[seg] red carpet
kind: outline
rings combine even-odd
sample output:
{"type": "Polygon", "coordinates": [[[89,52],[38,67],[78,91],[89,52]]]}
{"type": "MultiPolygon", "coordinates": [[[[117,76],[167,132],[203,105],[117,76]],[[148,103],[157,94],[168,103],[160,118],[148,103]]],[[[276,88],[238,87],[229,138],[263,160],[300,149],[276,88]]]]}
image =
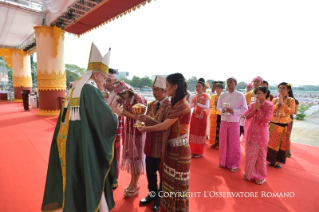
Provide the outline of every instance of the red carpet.
{"type": "MultiPolygon", "coordinates": [[[[244,145],[242,145],[242,156],[241,167],[237,173],[232,173],[227,169],[218,169],[218,151],[211,149],[206,144],[204,157],[200,159],[192,159],[190,179],[190,189],[192,197],[190,199],[190,211],[281,211],[319,211],[319,148],[293,143],[292,147],[293,155],[281,169],[268,168],[267,183],[260,185],[242,179],[244,164],[244,145]],[[256,192],[259,197],[217,197],[217,192],[256,192]],[[289,192],[295,197],[271,197],[269,192],[289,192]],[[265,193],[269,196],[261,196],[265,193]]],[[[22,103],[12,103],[0,102],[0,212],[39,212],[41,207],[47,168],[50,145],[57,117],[41,117],[36,115],[38,109],[31,109],[27,112],[22,112],[22,103]]],[[[139,200],[148,194],[146,176],[142,175],[140,179],[140,195],[127,200],[123,199],[123,191],[130,181],[130,176],[122,170],[118,188],[114,192],[116,207],[111,211],[118,212],[126,211],[143,212],[151,211],[152,205],[139,207],[139,200]]]]}

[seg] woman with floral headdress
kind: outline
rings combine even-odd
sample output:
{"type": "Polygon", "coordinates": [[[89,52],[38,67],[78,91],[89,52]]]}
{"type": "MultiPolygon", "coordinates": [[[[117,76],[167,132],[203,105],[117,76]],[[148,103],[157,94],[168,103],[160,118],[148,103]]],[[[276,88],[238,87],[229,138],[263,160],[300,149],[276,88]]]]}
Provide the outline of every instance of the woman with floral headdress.
{"type": "Polygon", "coordinates": [[[291,85],[285,82],[283,82],[278,85],[278,89],[279,95],[272,100],[274,107],[274,111],[273,116],[270,122],[269,129],[269,137],[268,148],[267,159],[270,163],[269,166],[277,168],[281,168],[283,164],[285,164],[288,153],[290,149],[290,132],[288,128],[292,121],[290,115],[294,114],[295,110],[295,100],[288,96],[288,89],[291,85]]]}
{"type": "Polygon", "coordinates": [[[200,78],[197,83],[196,86],[196,90],[197,94],[195,98],[194,96],[193,102],[191,106],[195,108],[191,118],[190,131],[189,139],[192,155],[193,157],[198,158],[202,157],[204,150],[204,145],[206,141],[207,120],[208,114],[207,109],[209,109],[210,103],[210,99],[208,94],[203,92],[203,87],[206,87],[204,78],[200,78]]]}
{"type": "Polygon", "coordinates": [[[114,92],[122,98],[120,102],[123,106],[123,115],[126,117],[124,125],[123,136],[123,152],[122,156],[121,169],[126,171],[131,174],[131,180],[129,186],[125,187],[124,198],[131,198],[139,193],[139,187],[138,183],[140,175],[145,172],[145,156],[143,152],[144,150],[145,139],[146,137],[145,133],[142,133],[133,126],[137,119],[137,115],[132,113],[132,108],[135,104],[140,103],[146,106],[147,102],[143,97],[136,93],[134,91],[131,86],[122,81],[117,82],[113,83],[114,88],[114,92]]]}

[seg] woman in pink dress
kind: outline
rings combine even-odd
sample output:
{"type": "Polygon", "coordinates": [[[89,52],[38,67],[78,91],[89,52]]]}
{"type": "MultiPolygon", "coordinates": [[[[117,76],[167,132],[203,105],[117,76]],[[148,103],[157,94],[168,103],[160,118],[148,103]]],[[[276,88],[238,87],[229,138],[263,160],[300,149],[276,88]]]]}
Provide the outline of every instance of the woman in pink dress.
{"type": "Polygon", "coordinates": [[[266,158],[267,154],[267,146],[269,138],[269,122],[273,114],[273,106],[272,102],[267,101],[268,95],[268,89],[265,87],[259,87],[254,91],[256,96],[257,101],[250,104],[248,111],[244,114],[246,116],[244,129],[245,127],[244,141],[246,144],[245,171],[243,178],[246,180],[250,180],[255,179],[255,182],[260,185],[266,181],[267,169],[267,162],[266,158]]]}
{"type": "Polygon", "coordinates": [[[123,149],[121,167],[122,170],[126,170],[131,176],[131,181],[129,185],[125,188],[124,197],[127,198],[131,198],[139,193],[139,187],[138,183],[140,175],[145,172],[145,162],[144,147],[146,135],[138,130],[133,126],[137,119],[137,115],[132,113],[132,108],[135,104],[140,103],[146,106],[147,102],[143,97],[138,94],[134,92],[130,85],[128,85],[122,81],[114,83],[114,92],[122,98],[120,102],[123,106],[123,114],[126,118],[125,119],[123,134],[123,149]]]}

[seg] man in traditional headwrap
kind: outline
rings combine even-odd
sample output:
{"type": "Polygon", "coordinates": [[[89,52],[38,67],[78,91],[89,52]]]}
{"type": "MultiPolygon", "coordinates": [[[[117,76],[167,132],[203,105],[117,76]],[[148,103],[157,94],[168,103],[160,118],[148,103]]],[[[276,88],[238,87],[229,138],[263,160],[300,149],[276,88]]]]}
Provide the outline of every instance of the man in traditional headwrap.
{"type": "Polygon", "coordinates": [[[263,79],[259,76],[255,76],[257,77],[253,78],[252,82],[251,82],[253,86],[253,90],[250,91],[245,94],[245,98],[248,106],[249,104],[250,106],[250,103],[255,101],[255,92],[254,94],[255,89],[256,89],[260,86],[262,85],[263,81],[263,79]]]}
{"type": "Polygon", "coordinates": [[[233,172],[237,172],[240,165],[241,152],[240,147],[240,133],[239,120],[242,114],[244,114],[248,109],[247,104],[245,98],[243,94],[235,90],[235,87],[237,83],[237,78],[231,77],[226,80],[228,91],[224,92],[226,93],[221,94],[217,104],[217,109],[222,113],[220,130],[219,147],[219,167],[225,167],[229,168],[233,172]]]}
{"type": "Polygon", "coordinates": [[[69,91],[61,111],[52,140],[44,196],[42,206],[42,211],[53,211],[58,210],[66,212],[96,212],[94,211],[106,212],[114,207],[115,204],[113,199],[112,186],[115,178],[116,166],[116,162],[114,159],[114,142],[116,134],[118,119],[122,109],[118,106],[112,110],[105,102],[101,90],[103,90],[103,84],[107,76],[110,56],[110,50],[103,58],[94,44],[92,44],[90,58],[87,72],[69,91]]]}
{"type": "MultiPolygon", "coordinates": [[[[157,132],[146,132],[146,138],[144,152],[146,156],[146,170],[148,185],[149,195],[148,195],[140,201],[140,205],[145,205],[149,204],[152,200],[156,200],[153,206],[153,211],[159,210],[161,197],[160,197],[159,193],[161,190],[162,179],[160,175],[160,180],[158,185],[157,174],[159,172],[160,164],[160,160],[162,153],[162,148],[163,134],[162,130],[157,132]],[[155,194],[154,196],[151,194],[155,194]]],[[[166,118],[171,107],[171,103],[164,90],[166,87],[166,78],[160,76],[156,76],[153,87],[153,95],[156,100],[148,104],[146,115],[139,116],[139,120],[143,122],[148,126],[153,126],[160,123],[164,122],[166,118]]]]}

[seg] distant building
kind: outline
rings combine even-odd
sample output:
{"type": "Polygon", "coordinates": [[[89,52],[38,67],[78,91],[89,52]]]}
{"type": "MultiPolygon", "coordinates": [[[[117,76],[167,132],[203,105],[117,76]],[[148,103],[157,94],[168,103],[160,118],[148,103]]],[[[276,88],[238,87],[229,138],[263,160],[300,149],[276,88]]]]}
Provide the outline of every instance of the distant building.
{"type": "Polygon", "coordinates": [[[117,79],[122,77],[126,77],[126,79],[129,75],[129,72],[119,72],[118,69],[114,69],[116,72],[116,77],[117,79]]]}

